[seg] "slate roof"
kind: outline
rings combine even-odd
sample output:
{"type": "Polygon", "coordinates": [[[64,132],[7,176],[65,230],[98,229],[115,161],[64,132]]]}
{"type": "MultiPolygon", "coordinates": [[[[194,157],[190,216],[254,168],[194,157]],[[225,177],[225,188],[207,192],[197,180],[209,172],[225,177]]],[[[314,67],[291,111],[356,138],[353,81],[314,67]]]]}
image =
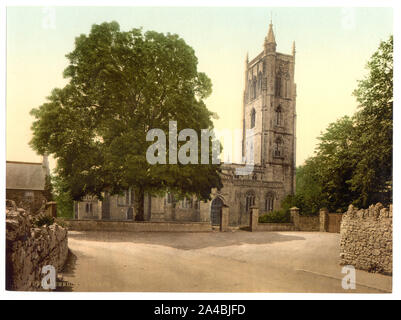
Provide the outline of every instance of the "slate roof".
{"type": "Polygon", "coordinates": [[[6,161],[6,189],[33,190],[44,190],[45,186],[46,170],[42,163],[22,162],[10,161],[6,161]]]}

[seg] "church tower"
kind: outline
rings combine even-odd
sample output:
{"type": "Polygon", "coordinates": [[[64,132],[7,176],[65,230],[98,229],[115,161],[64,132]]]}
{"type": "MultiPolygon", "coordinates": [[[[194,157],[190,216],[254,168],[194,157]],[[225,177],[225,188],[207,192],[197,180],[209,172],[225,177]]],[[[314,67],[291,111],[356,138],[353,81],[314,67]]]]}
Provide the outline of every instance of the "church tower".
{"type": "Polygon", "coordinates": [[[249,62],[247,55],[245,66],[245,88],[243,98],[243,117],[242,121],[243,127],[242,154],[244,159],[249,163],[253,163],[263,169],[262,180],[272,182],[282,182],[286,194],[293,194],[295,190],[296,129],[296,86],[294,80],[295,54],[295,45],[293,43],[292,54],[284,54],[276,51],[277,46],[272,23],[270,23],[263,47],[263,51],[249,62]]]}

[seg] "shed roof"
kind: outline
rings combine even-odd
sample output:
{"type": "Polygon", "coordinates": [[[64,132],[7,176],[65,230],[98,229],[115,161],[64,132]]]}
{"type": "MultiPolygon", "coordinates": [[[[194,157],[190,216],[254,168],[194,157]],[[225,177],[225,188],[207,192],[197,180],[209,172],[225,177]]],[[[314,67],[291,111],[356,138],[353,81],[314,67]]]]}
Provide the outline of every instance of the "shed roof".
{"type": "Polygon", "coordinates": [[[23,162],[10,161],[6,161],[6,189],[34,190],[45,190],[46,168],[42,163],[23,162]]]}

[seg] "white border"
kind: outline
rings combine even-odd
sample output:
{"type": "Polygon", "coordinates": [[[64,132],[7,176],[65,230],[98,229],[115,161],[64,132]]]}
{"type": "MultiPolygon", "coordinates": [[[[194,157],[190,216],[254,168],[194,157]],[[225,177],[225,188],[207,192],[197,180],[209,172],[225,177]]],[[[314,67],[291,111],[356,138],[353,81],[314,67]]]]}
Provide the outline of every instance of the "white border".
{"type": "MultiPolygon", "coordinates": [[[[392,7],[394,11],[394,32],[395,46],[394,57],[401,57],[399,36],[401,28],[400,17],[401,19],[400,1],[392,0],[358,0],[348,1],[340,0],[336,1],[328,0],[323,2],[314,0],[305,1],[281,0],[261,1],[251,0],[245,1],[233,0],[229,2],[220,0],[195,0],[191,1],[179,0],[160,1],[154,0],[143,0],[131,1],[125,0],[103,1],[62,0],[55,2],[50,0],[34,1],[7,1],[2,1],[0,17],[1,39],[0,44],[1,92],[0,97],[4,105],[1,109],[1,130],[5,133],[6,115],[5,107],[6,97],[6,6],[13,6],[210,6],[235,6],[304,7],[392,7]]],[[[50,293],[28,292],[5,292],[5,227],[4,214],[1,214],[1,222],[0,295],[1,299],[46,299],[50,300],[67,299],[113,299],[131,299],[146,300],[150,299],[163,300],[187,300],[224,299],[243,300],[312,299],[333,300],[346,299],[350,300],[363,299],[369,300],[376,299],[400,299],[401,295],[400,268],[401,254],[400,241],[394,241],[393,247],[394,257],[393,294],[306,294],[284,293],[50,293]]],[[[398,215],[397,208],[399,208],[399,179],[401,172],[399,163],[400,157],[399,149],[401,132],[400,123],[400,100],[401,88],[400,81],[401,69],[399,61],[395,58],[394,79],[394,203],[394,228],[395,240],[399,240],[400,223],[401,219],[398,215]]],[[[0,152],[1,156],[0,167],[2,178],[0,184],[0,197],[4,200],[5,192],[5,134],[1,138],[1,145],[0,152]]]]}

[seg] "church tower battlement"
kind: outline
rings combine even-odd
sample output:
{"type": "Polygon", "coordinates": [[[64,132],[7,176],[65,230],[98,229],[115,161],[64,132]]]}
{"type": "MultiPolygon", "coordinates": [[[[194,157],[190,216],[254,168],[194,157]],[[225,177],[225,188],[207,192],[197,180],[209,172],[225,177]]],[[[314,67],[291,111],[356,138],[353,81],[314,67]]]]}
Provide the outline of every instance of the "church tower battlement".
{"type": "Polygon", "coordinates": [[[243,127],[242,154],[247,163],[251,162],[264,168],[264,176],[262,180],[282,182],[287,194],[293,194],[295,190],[296,129],[296,85],[294,81],[295,57],[295,43],[293,43],[292,54],[284,54],[276,51],[277,46],[272,23],[270,22],[269,28],[264,43],[262,52],[249,62],[247,54],[245,66],[245,87],[243,97],[243,116],[242,123],[243,127]]]}

